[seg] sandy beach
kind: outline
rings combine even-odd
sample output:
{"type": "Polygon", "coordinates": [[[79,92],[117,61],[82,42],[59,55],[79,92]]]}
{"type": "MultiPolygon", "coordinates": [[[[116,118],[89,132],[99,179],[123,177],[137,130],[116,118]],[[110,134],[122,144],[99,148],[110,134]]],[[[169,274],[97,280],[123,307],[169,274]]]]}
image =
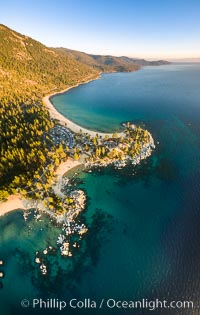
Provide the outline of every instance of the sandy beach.
{"type": "MultiPolygon", "coordinates": [[[[49,111],[51,117],[60,121],[61,124],[65,125],[74,132],[78,133],[81,129],[83,133],[87,133],[94,137],[95,137],[98,132],[98,135],[103,137],[106,135],[112,137],[112,133],[103,133],[89,130],[78,125],[68,119],[58,112],[54,107],[50,100],[53,95],[61,94],[73,88],[77,87],[81,84],[85,84],[90,82],[99,78],[98,76],[96,79],[91,79],[85,82],[69,87],[65,90],[48,95],[43,98],[43,102],[46,107],[49,111]]],[[[34,201],[24,199],[18,194],[14,195],[8,196],[8,200],[4,202],[0,202],[0,216],[2,216],[9,212],[19,209],[24,210],[31,209],[29,208],[34,207],[34,201]]],[[[57,169],[56,173],[57,177],[55,183],[53,183],[54,188],[58,193],[60,189],[60,184],[63,176],[66,172],[72,169],[77,166],[83,164],[79,161],[75,161],[70,158],[66,161],[61,163],[57,169]]],[[[123,133],[117,133],[120,135],[123,133]]]]}
{"type": "MultiPolygon", "coordinates": [[[[77,87],[82,84],[86,84],[97,79],[94,79],[90,80],[86,81],[88,82],[81,83],[74,86],[69,87],[66,89],[62,91],[51,94],[44,97],[43,100],[44,105],[45,105],[49,112],[51,117],[55,119],[59,120],[62,125],[66,125],[69,129],[76,133],[80,132],[80,128],[81,129],[83,133],[87,133],[94,137],[95,137],[97,133],[99,136],[104,137],[107,135],[110,137],[112,137],[113,133],[105,133],[89,130],[78,125],[67,118],[57,111],[53,105],[50,100],[51,97],[55,95],[62,94],[73,88],[77,87]]],[[[121,136],[121,133],[117,133],[120,134],[121,136]]],[[[98,76],[97,80],[99,78],[98,76]]]]}
{"type": "Polygon", "coordinates": [[[13,195],[9,196],[7,201],[3,202],[0,203],[0,216],[2,216],[11,211],[19,209],[24,210],[25,208],[26,203],[27,205],[27,200],[21,198],[19,194],[15,195],[13,195]]]}
{"type": "MultiPolygon", "coordinates": [[[[35,201],[24,199],[18,194],[14,195],[8,196],[8,200],[4,202],[0,202],[0,216],[6,215],[5,214],[18,209],[23,210],[27,210],[31,208],[34,208],[35,201]]],[[[62,178],[63,175],[68,171],[79,165],[81,165],[81,162],[72,160],[70,157],[67,161],[61,163],[57,169],[56,171],[56,175],[57,175],[55,183],[53,184],[59,192],[60,186],[60,182],[62,178]]]]}
{"type": "Polygon", "coordinates": [[[60,176],[62,177],[66,172],[72,169],[77,166],[83,164],[79,161],[76,161],[71,158],[68,158],[67,161],[61,163],[57,169],[56,171],[56,175],[59,177],[60,176]]]}

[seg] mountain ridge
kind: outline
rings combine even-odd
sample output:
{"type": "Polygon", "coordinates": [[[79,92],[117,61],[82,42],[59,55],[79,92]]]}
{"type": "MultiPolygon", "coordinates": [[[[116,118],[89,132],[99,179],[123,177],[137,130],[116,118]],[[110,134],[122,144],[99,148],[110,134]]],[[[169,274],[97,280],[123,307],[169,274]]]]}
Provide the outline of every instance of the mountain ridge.
{"type": "Polygon", "coordinates": [[[142,66],[153,65],[168,64],[168,61],[148,61],[143,59],[131,58],[124,56],[119,57],[108,55],[94,55],[65,48],[54,48],[48,47],[26,35],[23,35],[0,23],[0,98],[5,97],[11,99],[20,98],[24,101],[30,99],[35,100],[39,100],[45,95],[62,90],[75,85],[97,78],[101,72],[127,72],[139,70],[142,66]]]}
{"type": "Polygon", "coordinates": [[[0,25],[0,97],[7,97],[11,99],[22,97],[36,99],[41,99],[41,97],[53,91],[58,91],[79,83],[84,82],[90,79],[95,78],[99,75],[99,71],[85,65],[67,56],[61,52],[57,52],[30,37],[21,34],[1,24],[0,25]]]}
{"type": "Polygon", "coordinates": [[[66,48],[60,47],[58,48],[51,48],[57,51],[58,51],[62,52],[78,61],[90,66],[94,67],[94,68],[103,72],[129,72],[138,70],[143,66],[150,66],[170,64],[170,62],[164,60],[150,61],[144,59],[136,58],[132,58],[125,56],[100,55],[90,54],[83,52],[66,48]]]}

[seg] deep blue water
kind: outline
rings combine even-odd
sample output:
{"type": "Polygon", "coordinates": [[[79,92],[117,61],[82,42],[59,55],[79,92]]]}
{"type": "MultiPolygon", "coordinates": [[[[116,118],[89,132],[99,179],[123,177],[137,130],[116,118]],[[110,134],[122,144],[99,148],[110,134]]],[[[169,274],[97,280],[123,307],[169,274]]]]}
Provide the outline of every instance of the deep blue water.
{"type": "MultiPolygon", "coordinates": [[[[34,251],[43,249],[50,244],[54,244],[60,229],[51,226],[46,217],[38,226],[30,216],[28,224],[23,223],[21,212],[15,212],[0,219],[0,253],[5,262],[4,288],[0,292],[0,297],[5,315],[28,314],[20,306],[20,299],[33,297],[41,295],[45,298],[54,297],[64,299],[89,297],[94,299],[109,298],[131,300],[146,298],[151,299],[155,298],[173,300],[193,300],[196,306],[200,298],[200,181],[200,64],[187,64],[155,67],[147,67],[137,72],[108,74],[102,75],[101,79],[71,90],[64,94],[52,98],[55,107],[62,113],[81,126],[99,131],[110,131],[119,130],[123,121],[131,121],[146,127],[153,135],[156,145],[156,149],[151,157],[139,166],[117,171],[110,168],[89,173],[80,173],[77,179],[77,186],[86,190],[88,199],[87,208],[81,220],[89,226],[89,234],[82,240],[80,249],[74,252],[73,258],[64,259],[55,253],[47,257],[50,273],[45,279],[41,277],[34,262],[34,251]],[[5,297],[11,294],[11,303],[6,306],[5,297]]],[[[65,314],[150,314],[155,312],[144,310],[131,311],[85,310],[76,310],[66,309],[65,314]]],[[[159,310],[155,314],[199,314],[197,310],[159,310]]],[[[50,310],[44,313],[58,314],[50,310]]],[[[29,310],[29,315],[37,312],[29,310]]]]}

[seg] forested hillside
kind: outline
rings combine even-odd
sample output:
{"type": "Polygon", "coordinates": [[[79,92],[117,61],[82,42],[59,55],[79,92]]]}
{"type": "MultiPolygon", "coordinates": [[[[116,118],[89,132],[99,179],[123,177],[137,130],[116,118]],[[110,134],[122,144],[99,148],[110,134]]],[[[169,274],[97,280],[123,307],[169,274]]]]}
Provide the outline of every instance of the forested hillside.
{"type": "Polygon", "coordinates": [[[54,126],[55,122],[51,120],[48,112],[42,103],[42,96],[64,89],[68,87],[97,77],[101,71],[135,71],[148,62],[141,60],[136,62],[132,59],[125,57],[120,57],[93,55],[72,51],[65,49],[57,49],[49,48],[27,36],[22,35],[1,24],[0,25],[0,158],[0,200],[6,198],[10,193],[21,192],[39,198],[38,189],[45,191],[50,184],[50,180],[53,175],[55,166],[58,166],[60,161],[68,155],[68,149],[64,143],[56,144],[52,143],[50,133],[54,126]]]}
{"type": "Polygon", "coordinates": [[[65,54],[61,52],[57,52],[30,38],[31,37],[24,36],[0,24],[0,94],[0,99],[5,96],[9,98],[9,100],[19,99],[23,100],[28,98],[37,99],[53,90],[59,90],[75,83],[86,80],[86,78],[94,77],[97,75],[97,71],[76,61],[65,54]]]}
{"type": "Polygon", "coordinates": [[[95,69],[99,70],[103,72],[111,72],[115,71],[120,72],[127,72],[139,70],[141,66],[151,66],[158,65],[169,64],[169,62],[164,60],[150,61],[144,60],[146,59],[131,58],[124,56],[119,57],[107,55],[103,56],[104,55],[98,55],[88,54],[83,52],[72,50],[65,48],[56,48],[55,51],[63,52],[64,53],[68,56],[75,59],[75,60],[83,63],[84,64],[91,66],[95,69]]]}
{"type": "Polygon", "coordinates": [[[39,197],[36,190],[43,185],[43,190],[47,189],[54,171],[54,166],[59,165],[59,160],[67,155],[67,149],[65,146],[53,145],[48,133],[53,127],[55,123],[51,120],[48,112],[43,105],[41,101],[43,96],[48,93],[66,88],[68,86],[94,78],[98,75],[97,71],[72,59],[61,52],[56,52],[46,47],[40,43],[26,36],[24,36],[0,24],[0,158],[0,199],[4,199],[11,193],[19,192],[19,187],[21,193],[29,191],[30,195],[39,197]]]}

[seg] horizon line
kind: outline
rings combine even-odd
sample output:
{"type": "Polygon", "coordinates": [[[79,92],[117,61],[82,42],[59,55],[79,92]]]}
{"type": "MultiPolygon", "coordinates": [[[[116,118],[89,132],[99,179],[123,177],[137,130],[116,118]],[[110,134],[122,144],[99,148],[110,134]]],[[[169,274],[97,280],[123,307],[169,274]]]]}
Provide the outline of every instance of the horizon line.
{"type": "Polygon", "coordinates": [[[96,53],[92,52],[93,53],[80,49],[69,48],[64,45],[59,45],[53,46],[45,44],[44,44],[42,40],[38,39],[37,39],[33,36],[26,33],[22,33],[19,31],[13,28],[2,23],[0,23],[0,25],[5,27],[9,29],[22,35],[23,36],[27,36],[39,42],[49,48],[62,48],[71,50],[75,51],[80,52],[91,55],[111,56],[118,57],[126,57],[134,59],[145,59],[151,61],[157,61],[162,60],[174,62],[185,62],[183,61],[190,62],[200,62],[200,54],[199,52],[199,56],[186,56],[182,57],[172,56],[157,56],[153,57],[146,55],[144,56],[141,52],[142,56],[138,55],[137,56],[133,56],[130,52],[128,54],[124,53],[119,54],[111,53],[99,53],[101,52],[96,53]]]}

